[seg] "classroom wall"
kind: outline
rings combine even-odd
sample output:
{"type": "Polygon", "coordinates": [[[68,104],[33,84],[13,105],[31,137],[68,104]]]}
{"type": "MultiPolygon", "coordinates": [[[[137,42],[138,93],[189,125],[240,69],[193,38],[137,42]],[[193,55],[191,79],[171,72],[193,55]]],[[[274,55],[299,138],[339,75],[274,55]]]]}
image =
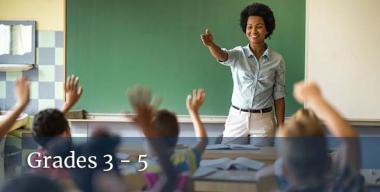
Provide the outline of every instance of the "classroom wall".
{"type": "Polygon", "coordinates": [[[37,30],[58,31],[63,31],[65,27],[65,13],[64,9],[65,4],[65,0],[0,0],[0,20],[37,20],[37,30]]]}
{"type": "Polygon", "coordinates": [[[380,13],[378,9],[380,6],[380,1],[376,0],[309,0],[307,1],[306,56],[306,78],[314,80],[319,83],[324,94],[338,109],[347,118],[351,120],[359,120],[380,121],[380,103],[378,98],[380,93],[379,85],[380,83],[380,77],[379,73],[380,69],[379,61],[377,57],[379,49],[380,39],[379,33],[380,29],[380,13]]]}
{"type": "Polygon", "coordinates": [[[14,85],[15,80],[22,75],[27,76],[30,81],[31,93],[31,100],[26,110],[28,114],[34,114],[39,110],[51,107],[61,107],[64,97],[63,86],[65,70],[64,63],[64,53],[65,5],[65,0],[0,0],[0,20],[33,20],[37,21],[37,31],[36,68],[23,72],[0,72],[0,106],[3,111],[9,109],[14,105],[15,101],[13,93],[14,85]]]}

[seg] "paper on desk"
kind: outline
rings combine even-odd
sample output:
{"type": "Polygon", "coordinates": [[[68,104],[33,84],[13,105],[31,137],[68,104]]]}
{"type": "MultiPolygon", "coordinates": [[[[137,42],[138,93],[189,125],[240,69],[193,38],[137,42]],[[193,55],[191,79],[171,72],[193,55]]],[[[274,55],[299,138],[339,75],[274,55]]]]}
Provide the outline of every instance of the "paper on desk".
{"type": "Polygon", "coordinates": [[[361,171],[361,175],[364,176],[366,184],[369,186],[380,186],[380,169],[362,169],[361,171]]]}
{"type": "Polygon", "coordinates": [[[216,172],[217,170],[218,172],[218,169],[210,167],[200,167],[202,168],[198,168],[194,174],[193,177],[203,177],[211,174],[216,172]]]}
{"type": "Polygon", "coordinates": [[[209,167],[216,168],[220,168],[221,165],[225,165],[229,163],[232,160],[228,158],[219,158],[219,159],[203,160],[200,162],[200,166],[203,167],[209,167]]]}
{"type": "Polygon", "coordinates": [[[260,161],[250,159],[243,157],[239,157],[233,160],[229,158],[223,158],[207,160],[202,160],[200,163],[200,167],[207,167],[211,168],[227,170],[231,169],[244,170],[257,170],[261,169],[264,165],[264,163],[260,161]]]}
{"type": "Polygon", "coordinates": [[[240,144],[210,144],[212,145],[207,145],[206,148],[208,150],[218,150],[229,149],[246,150],[259,150],[260,148],[254,145],[240,144]]]}
{"type": "Polygon", "coordinates": [[[227,145],[223,144],[210,144],[212,145],[207,145],[206,148],[208,150],[215,150],[219,149],[217,150],[225,149],[229,149],[231,148],[227,145]]]}
{"type": "Polygon", "coordinates": [[[245,167],[249,169],[256,170],[258,170],[264,167],[265,164],[263,162],[246,158],[247,157],[239,157],[235,159],[233,163],[238,169],[243,169],[245,167]],[[239,167],[240,166],[242,167],[239,167]]]}
{"type": "Polygon", "coordinates": [[[32,52],[32,26],[30,25],[14,25],[12,26],[11,35],[12,38],[11,43],[11,53],[14,55],[23,55],[29,52],[32,52]]]}
{"type": "Polygon", "coordinates": [[[259,150],[260,148],[256,146],[252,145],[235,144],[229,144],[229,147],[232,149],[239,149],[254,150],[259,150]]]}
{"type": "Polygon", "coordinates": [[[7,25],[0,24],[0,55],[7,54],[11,53],[10,52],[10,40],[11,38],[10,27],[11,26],[7,25]]]}

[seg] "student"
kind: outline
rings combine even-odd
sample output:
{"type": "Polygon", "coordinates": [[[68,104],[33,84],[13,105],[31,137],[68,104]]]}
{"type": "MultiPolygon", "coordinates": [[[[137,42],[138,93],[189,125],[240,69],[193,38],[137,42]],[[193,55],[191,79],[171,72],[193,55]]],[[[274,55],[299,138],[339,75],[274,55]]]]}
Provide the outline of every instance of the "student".
{"type": "Polygon", "coordinates": [[[213,36],[208,29],[200,36],[203,43],[209,50],[211,54],[218,62],[231,68],[233,83],[232,104],[225,125],[225,129],[223,133],[223,143],[245,143],[249,135],[251,144],[262,145],[272,145],[275,131],[273,108],[274,107],[277,121],[277,125],[282,125],[284,121],[285,101],[285,90],[284,85],[285,63],[283,57],[272,49],[265,43],[265,39],[269,38],[272,34],[275,28],[275,20],[272,10],[266,5],[259,3],[253,3],[245,8],[241,13],[240,20],[240,24],[243,32],[245,33],[249,43],[245,46],[238,46],[229,50],[220,48],[214,41],[213,36]]]}
{"type": "MultiPolygon", "coordinates": [[[[51,143],[53,143],[49,149],[49,155],[58,155],[62,157],[66,156],[68,150],[76,152],[77,156],[81,156],[87,159],[92,158],[97,163],[96,167],[85,167],[68,169],[72,180],[80,191],[87,192],[97,191],[102,192],[102,191],[113,192],[124,192],[128,189],[118,167],[118,161],[116,155],[117,148],[120,142],[119,136],[109,133],[106,128],[97,128],[92,134],[92,138],[88,138],[87,142],[80,145],[69,148],[66,146],[71,143],[66,140],[56,139],[51,143]],[[111,156],[111,158],[105,158],[105,156],[111,156]]],[[[155,186],[149,191],[173,191],[176,186],[176,182],[177,174],[174,167],[171,163],[169,157],[165,154],[160,153],[161,148],[166,146],[166,143],[161,139],[148,139],[148,140],[151,145],[153,150],[157,155],[162,172],[155,186]]],[[[158,133],[150,128],[143,131],[150,137],[154,137],[158,133]]]]}
{"type": "MultiPolygon", "coordinates": [[[[71,107],[79,100],[83,92],[83,88],[78,86],[79,78],[72,75],[70,76],[65,84],[64,88],[66,99],[65,103],[62,107],[62,111],[55,109],[46,109],[41,111],[35,115],[32,126],[33,136],[35,140],[41,147],[38,151],[41,155],[40,158],[48,152],[49,144],[55,139],[61,137],[71,137],[70,127],[66,118],[64,114],[68,112],[71,107]]],[[[63,169],[35,169],[32,171],[46,173],[52,176],[61,177],[68,177],[68,172],[63,169]]],[[[41,159],[37,158],[32,160],[34,162],[41,159]]]]}
{"type": "MultiPolygon", "coordinates": [[[[149,90],[142,88],[137,88],[129,92],[129,100],[136,114],[135,120],[137,124],[141,129],[147,138],[155,139],[158,138],[164,139],[166,144],[166,148],[161,147],[160,153],[171,157],[172,162],[180,176],[178,182],[177,189],[182,190],[185,188],[186,178],[186,174],[193,174],[198,167],[203,153],[208,142],[207,134],[200,119],[199,110],[205,99],[205,93],[203,89],[194,89],[192,95],[189,95],[186,101],[186,105],[193,123],[196,135],[200,140],[194,147],[180,152],[175,152],[175,146],[176,146],[179,133],[179,127],[176,116],[172,113],[166,110],[155,111],[154,106],[151,102],[151,96],[149,90]],[[154,134],[147,134],[147,130],[155,131],[154,134]]],[[[159,168],[154,166],[150,165],[146,174],[144,174],[150,188],[155,186],[154,175],[160,172],[159,168]]]]}
{"type": "MultiPolygon", "coordinates": [[[[120,191],[126,191],[125,186],[123,182],[118,168],[118,164],[116,156],[116,150],[120,142],[119,136],[109,133],[106,128],[98,128],[92,132],[92,137],[87,139],[86,143],[84,143],[78,146],[73,146],[71,150],[76,152],[77,156],[81,156],[87,159],[93,158],[93,161],[96,162],[96,166],[90,167],[85,166],[80,168],[70,168],[69,172],[72,179],[80,191],[86,192],[101,191],[109,191],[113,192],[120,191]],[[113,186],[108,186],[106,185],[111,182],[113,186]]],[[[64,152],[60,154],[66,154],[64,152]]]]}
{"type": "Polygon", "coordinates": [[[277,178],[280,190],[289,191],[364,191],[364,180],[360,173],[360,147],[357,133],[325,99],[321,94],[317,85],[313,82],[300,82],[294,86],[294,95],[297,101],[301,103],[306,103],[310,110],[303,109],[298,111],[284,126],[280,128],[277,134],[279,138],[278,150],[280,157],[276,162],[274,166],[274,172],[277,178]],[[337,152],[337,158],[331,159],[328,154],[327,143],[324,131],[317,116],[326,124],[328,130],[332,136],[339,138],[341,142],[337,152]]]}
{"type": "Polygon", "coordinates": [[[48,177],[43,175],[33,174],[28,174],[25,174],[13,179],[8,182],[1,188],[0,192],[32,192],[41,191],[60,192],[64,192],[64,190],[57,180],[48,177]]]}
{"type": "Polygon", "coordinates": [[[151,119],[153,114],[152,108],[148,106],[140,106],[136,107],[137,115],[134,119],[139,125],[139,127],[144,134],[147,139],[149,145],[158,159],[159,164],[161,169],[161,174],[155,174],[153,179],[154,179],[149,191],[173,191],[177,188],[177,184],[178,174],[175,168],[170,160],[170,154],[167,153],[167,149],[169,148],[168,144],[165,140],[165,138],[162,138],[159,130],[150,125],[145,123],[147,119],[151,119]]]}
{"type": "Polygon", "coordinates": [[[29,102],[29,85],[27,79],[24,77],[20,77],[22,78],[17,79],[15,83],[15,92],[14,94],[16,99],[16,103],[10,111],[6,115],[2,120],[0,123],[0,139],[4,137],[8,132],[16,121],[18,117],[26,107],[29,102]]]}

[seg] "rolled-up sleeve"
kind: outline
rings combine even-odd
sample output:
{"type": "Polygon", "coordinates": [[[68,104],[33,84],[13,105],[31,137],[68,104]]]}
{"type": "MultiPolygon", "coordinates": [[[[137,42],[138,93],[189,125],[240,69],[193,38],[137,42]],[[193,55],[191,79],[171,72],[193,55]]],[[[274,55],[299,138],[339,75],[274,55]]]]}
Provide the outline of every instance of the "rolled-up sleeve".
{"type": "Polygon", "coordinates": [[[222,48],[223,51],[227,52],[228,56],[227,60],[225,61],[217,61],[221,64],[227,66],[233,66],[234,64],[237,60],[239,52],[240,51],[236,48],[231,49],[227,50],[226,48],[222,48]]]}
{"type": "Polygon", "coordinates": [[[275,81],[274,86],[273,96],[274,100],[280,99],[285,97],[286,93],[285,92],[285,62],[283,58],[281,58],[279,66],[277,70],[276,71],[275,81]]]}

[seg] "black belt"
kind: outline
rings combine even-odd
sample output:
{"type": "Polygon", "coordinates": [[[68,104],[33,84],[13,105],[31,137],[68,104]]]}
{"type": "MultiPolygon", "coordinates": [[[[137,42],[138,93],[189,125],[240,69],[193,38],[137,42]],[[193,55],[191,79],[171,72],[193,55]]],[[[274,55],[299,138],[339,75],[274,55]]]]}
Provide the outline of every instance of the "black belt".
{"type": "Polygon", "coordinates": [[[272,107],[270,107],[262,109],[242,109],[237,107],[233,105],[232,106],[232,107],[240,111],[254,113],[265,113],[270,112],[272,111],[272,107]]]}

